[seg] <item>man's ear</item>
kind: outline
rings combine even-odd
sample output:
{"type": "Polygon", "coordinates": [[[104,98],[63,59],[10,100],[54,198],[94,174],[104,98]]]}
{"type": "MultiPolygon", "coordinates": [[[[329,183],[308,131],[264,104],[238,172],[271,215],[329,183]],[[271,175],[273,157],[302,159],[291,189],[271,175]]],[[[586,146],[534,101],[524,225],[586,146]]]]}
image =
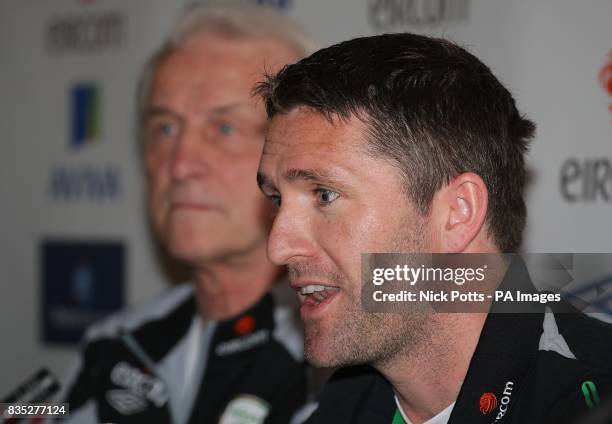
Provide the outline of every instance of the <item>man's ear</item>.
{"type": "Polygon", "coordinates": [[[436,192],[432,201],[431,216],[439,245],[437,250],[446,253],[459,253],[471,250],[470,245],[477,240],[479,235],[485,236],[485,221],[488,205],[488,190],[482,178],[474,173],[468,172],[459,175],[448,184],[436,192]]]}

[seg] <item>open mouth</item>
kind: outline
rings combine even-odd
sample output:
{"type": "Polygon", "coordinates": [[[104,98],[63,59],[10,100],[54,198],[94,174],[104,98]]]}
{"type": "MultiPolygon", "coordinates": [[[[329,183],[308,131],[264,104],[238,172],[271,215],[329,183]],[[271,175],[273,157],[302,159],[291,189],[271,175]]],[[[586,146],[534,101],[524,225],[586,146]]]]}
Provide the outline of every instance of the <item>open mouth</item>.
{"type": "Polygon", "coordinates": [[[298,289],[298,293],[301,300],[303,304],[312,305],[318,305],[324,302],[334,296],[339,290],[337,287],[318,285],[313,284],[311,285],[307,285],[298,289]]]}

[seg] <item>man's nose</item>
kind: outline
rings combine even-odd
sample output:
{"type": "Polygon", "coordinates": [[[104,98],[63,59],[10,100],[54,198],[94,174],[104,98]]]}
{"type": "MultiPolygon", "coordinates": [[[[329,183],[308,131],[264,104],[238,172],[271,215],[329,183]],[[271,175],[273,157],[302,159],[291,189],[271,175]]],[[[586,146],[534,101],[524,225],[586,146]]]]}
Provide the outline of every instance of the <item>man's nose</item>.
{"type": "Polygon", "coordinates": [[[182,132],[179,138],[177,139],[172,152],[170,167],[172,177],[176,180],[181,180],[192,177],[198,177],[206,176],[210,171],[210,165],[213,153],[210,145],[202,134],[195,129],[187,127],[182,132]]]}
{"type": "Polygon", "coordinates": [[[312,235],[310,223],[305,213],[298,208],[283,205],[279,210],[274,220],[269,236],[267,248],[268,257],[274,264],[281,265],[286,265],[296,260],[313,256],[315,253],[315,244],[312,235]]]}

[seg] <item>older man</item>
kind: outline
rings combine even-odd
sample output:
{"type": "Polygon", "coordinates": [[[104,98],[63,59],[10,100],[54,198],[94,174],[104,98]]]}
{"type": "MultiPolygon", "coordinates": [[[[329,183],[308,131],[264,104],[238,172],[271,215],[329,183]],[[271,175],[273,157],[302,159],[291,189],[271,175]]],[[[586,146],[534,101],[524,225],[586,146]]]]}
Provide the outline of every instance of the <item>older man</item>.
{"type": "MultiPolygon", "coordinates": [[[[542,304],[532,304],[529,313],[443,313],[426,305],[417,305],[403,313],[367,312],[362,301],[362,253],[390,252],[489,253],[515,252],[520,246],[526,213],[522,192],[525,182],[524,154],[535,127],[517,111],[512,96],[477,58],[451,42],[410,34],[392,34],[355,39],[326,48],[281,71],[258,88],[265,98],[271,119],[258,175],[259,186],[278,208],[268,243],[268,255],[275,264],[288,266],[291,284],[302,300],[301,315],[305,323],[305,353],[310,362],[323,366],[371,365],[376,369],[364,368],[342,370],[324,391],[320,407],[309,423],[565,423],[612,394],[612,330],[609,326],[578,314],[556,314],[542,304]]],[[[501,286],[518,283],[533,290],[522,264],[511,265],[501,286]]],[[[505,259],[499,256],[497,271],[505,271],[505,259]]]]}
{"type": "Polygon", "coordinates": [[[262,103],[251,95],[252,86],[265,74],[310,53],[313,42],[292,21],[271,9],[246,5],[200,4],[187,9],[164,44],[147,65],[140,83],[140,122],[142,149],[147,178],[150,214],[154,230],[171,255],[191,267],[193,282],[170,291],[148,305],[112,318],[88,331],[82,364],[68,393],[72,419],[87,422],[161,422],[234,423],[287,422],[305,399],[306,383],[302,352],[302,331],[293,306],[294,296],[285,294],[286,286],[277,284],[284,274],[266,258],[266,240],[271,220],[270,207],[254,183],[267,120],[262,103]]]}

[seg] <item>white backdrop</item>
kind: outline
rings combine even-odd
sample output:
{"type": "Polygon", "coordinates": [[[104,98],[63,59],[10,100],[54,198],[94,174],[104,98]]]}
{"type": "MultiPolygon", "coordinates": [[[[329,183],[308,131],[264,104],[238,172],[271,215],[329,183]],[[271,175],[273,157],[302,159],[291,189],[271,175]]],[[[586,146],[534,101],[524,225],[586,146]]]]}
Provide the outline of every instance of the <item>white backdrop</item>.
{"type": "MultiPolygon", "coordinates": [[[[42,364],[62,376],[75,348],[44,344],[41,333],[41,243],[43,239],[118,240],[125,248],[125,303],[142,303],[167,285],[156,264],[151,247],[144,210],[141,171],[134,139],[134,87],[141,65],[159,43],[185,1],[147,0],[59,0],[49,1],[3,0],[0,4],[0,126],[3,135],[0,150],[0,263],[3,279],[0,288],[0,397],[42,364]],[[98,129],[88,130],[94,140],[78,148],[72,145],[70,92],[78,82],[95,83],[94,96],[99,100],[98,129]],[[72,191],[50,184],[60,171],[70,177],[72,191]]],[[[259,0],[276,6],[299,21],[325,45],[355,36],[403,30],[448,37],[463,44],[488,64],[514,94],[521,110],[538,123],[538,134],[528,159],[533,176],[528,195],[529,221],[525,250],[536,252],[612,252],[612,93],[609,86],[612,70],[612,0],[593,0],[585,3],[568,0],[506,1],[501,0],[259,0]]]]}

